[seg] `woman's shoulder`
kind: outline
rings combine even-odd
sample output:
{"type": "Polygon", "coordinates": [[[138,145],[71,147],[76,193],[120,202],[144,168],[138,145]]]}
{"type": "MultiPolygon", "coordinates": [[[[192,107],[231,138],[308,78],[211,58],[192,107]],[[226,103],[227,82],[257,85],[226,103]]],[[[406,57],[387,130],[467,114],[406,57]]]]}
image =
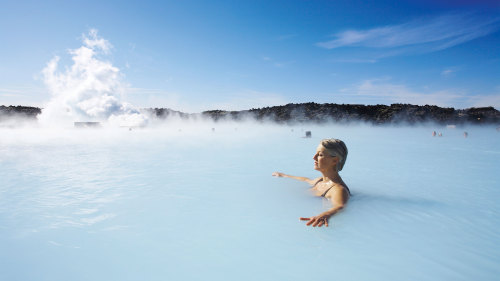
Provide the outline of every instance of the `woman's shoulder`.
{"type": "Polygon", "coordinates": [[[344,195],[348,197],[350,197],[351,194],[349,189],[347,186],[347,185],[339,183],[333,183],[331,187],[326,193],[325,195],[327,195],[324,197],[329,197],[334,195],[334,193],[339,193],[344,195]]]}

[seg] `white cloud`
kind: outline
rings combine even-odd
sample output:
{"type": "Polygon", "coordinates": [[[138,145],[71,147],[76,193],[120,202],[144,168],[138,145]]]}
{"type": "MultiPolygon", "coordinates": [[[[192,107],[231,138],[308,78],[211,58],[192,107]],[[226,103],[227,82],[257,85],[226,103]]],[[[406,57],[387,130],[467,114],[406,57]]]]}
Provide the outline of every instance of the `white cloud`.
{"type": "Polygon", "coordinates": [[[493,93],[492,93],[488,95],[478,95],[472,96],[470,97],[471,103],[471,107],[481,107],[492,106],[494,107],[498,110],[500,110],[500,86],[497,86],[493,93]]]}
{"type": "Polygon", "coordinates": [[[345,58],[340,58],[342,59],[338,59],[332,60],[332,62],[349,63],[375,63],[378,61],[375,59],[367,59],[351,58],[353,59],[345,58]]]}
{"type": "Polygon", "coordinates": [[[105,53],[109,53],[109,52],[112,47],[111,43],[107,40],[103,38],[98,37],[98,30],[96,29],[91,29],[88,34],[88,36],[84,34],[83,36],[82,34],[83,40],[83,42],[85,46],[91,49],[100,49],[105,53]]]}
{"type": "Polygon", "coordinates": [[[280,68],[285,67],[289,65],[291,65],[295,63],[295,61],[277,61],[272,58],[265,56],[261,58],[263,59],[262,60],[269,63],[273,66],[277,68],[280,68]]]}
{"type": "Polygon", "coordinates": [[[407,85],[391,83],[389,79],[373,79],[369,80],[365,80],[351,88],[341,90],[341,92],[350,98],[362,101],[367,104],[381,104],[404,103],[423,105],[427,104],[432,105],[436,105],[444,107],[455,107],[459,108],[471,106],[469,98],[463,90],[457,89],[451,89],[435,91],[419,91],[409,88],[407,85]]]}
{"type": "Polygon", "coordinates": [[[401,49],[393,55],[417,52],[430,52],[448,48],[496,32],[500,27],[500,17],[493,18],[470,13],[464,14],[453,13],[455,14],[447,14],[431,18],[423,18],[411,21],[403,24],[380,27],[364,30],[348,30],[334,34],[335,39],[325,42],[317,43],[317,46],[329,49],[351,46],[370,48],[387,49],[401,49]]]}
{"type": "Polygon", "coordinates": [[[39,94],[45,91],[41,88],[31,87],[16,87],[14,88],[0,88],[0,96],[9,97],[27,97],[31,95],[29,94],[39,94]]]}
{"type": "Polygon", "coordinates": [[[453,75],[456,71],[457,73],[457,69],[452,68],[448,68],[444,70],[441,73],[441,75],[445,77],[449,77],[453,75]]]}
{"type": "Polygon", "coordinates": [[[295,63],[295,61],[288,61],[284,62],[277,62],[273,63],[273,67],[274,66],[278,68],[286,67],[287,66],[295,63]]]}
{"type": "Polygon", "coordinates": [[[483,107],[492,106],[496,108],[498,110],[500,110],[500,93],[493,95],[474,96],[470,98],[472,102],[470,107],[483,107]]]}
{"type": "Polygon", "coordinates": [[[26,86],[28,87],[22,87],[0,88],[0,99],[1,97],[0,105],[17,105],[32,106],[36,106],[40,107],[49,95],[44,88],[32,87],[26,86]]]}
{"type": "Polygon", "coordinates": [[[0,88],[0,91],[1,95],[6,96],[10,96],[23,95],[23,91],[22,90],[14,89],[0,88]]]}

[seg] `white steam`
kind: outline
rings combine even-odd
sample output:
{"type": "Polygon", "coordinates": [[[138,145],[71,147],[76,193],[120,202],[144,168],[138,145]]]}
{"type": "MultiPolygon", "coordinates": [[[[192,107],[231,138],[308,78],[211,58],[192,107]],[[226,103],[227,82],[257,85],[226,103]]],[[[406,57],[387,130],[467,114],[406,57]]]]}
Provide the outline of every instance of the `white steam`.
{"type": "Polygon", "coordinates": [[[58,72],[59,57],[53,58],[42,71],[45,83],[52,96],[51,100],[44,108],[38,118],[43,125],[58,125],[71,123],[77,121],[97,121],[119,126],[143,126],[148,122],[147,118],[131,105],[120,100],[123,93],[120,70],[109,62],[100,60],[96,57],[100,54],[108,54],[112,46],[107,40],[98,37],[97,30],[92,29],[88,35],[83,35],[83,46],[68,53],[72,56],[73,65],[62,72],[58,72]]]}

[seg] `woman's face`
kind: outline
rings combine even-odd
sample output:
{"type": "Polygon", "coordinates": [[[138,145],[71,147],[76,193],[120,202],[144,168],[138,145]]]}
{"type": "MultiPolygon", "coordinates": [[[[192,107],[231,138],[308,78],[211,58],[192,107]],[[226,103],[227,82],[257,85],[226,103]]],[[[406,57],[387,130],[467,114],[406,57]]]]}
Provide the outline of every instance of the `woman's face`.
{"type": "Polygon", "coordinates": [[[325,171],[331,169],[335,167],[338,161],[338,157],[332,156],[328,153],[326,149],[320,144],[317,149],[315,154],[313,158],[314,160],[314,169],[320,171],[325,171]]]}

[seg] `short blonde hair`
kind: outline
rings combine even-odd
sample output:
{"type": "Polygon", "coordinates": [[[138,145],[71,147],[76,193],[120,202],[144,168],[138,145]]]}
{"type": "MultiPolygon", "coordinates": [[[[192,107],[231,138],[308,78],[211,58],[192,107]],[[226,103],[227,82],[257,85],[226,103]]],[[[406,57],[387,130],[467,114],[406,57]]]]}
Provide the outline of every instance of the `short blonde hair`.
{"type": "Polygon", "coordinates": [[[337,171],[341,171],[345,163],[347,157],[348,151],[346,146],[344,142],[338,139],[331,138],[333,139],[325,139],[321,140],[320,144],[325,148],[330,155],[331,156],[336,156],[340,159],[339,160],[337,167],[337,171]]]}

